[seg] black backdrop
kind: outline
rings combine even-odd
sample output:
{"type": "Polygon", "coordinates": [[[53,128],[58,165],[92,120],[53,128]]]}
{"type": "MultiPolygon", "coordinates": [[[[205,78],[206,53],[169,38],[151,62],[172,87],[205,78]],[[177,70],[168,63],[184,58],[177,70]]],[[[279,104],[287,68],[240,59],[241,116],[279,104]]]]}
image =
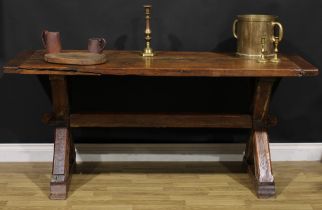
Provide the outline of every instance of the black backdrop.
{"type": "MultiPolygon", "coordinates": [[[[322,2],[314,0],[299,1],[289,0],[263,0],[259,1],[245,0],[157,0],[153,1],[131,0],[71,0],[67,1],[57,0],[46,1],[42,0],[0,0],[1,25],[0,30],[0,54],[2,61],[6,61],[22,50],[41,48],[40,34],[43,29],[62,32],[64,49],[85,49],[88,37],[101,36],[108,40],[108,49],[118,49],[141,50],[144,44],[143,33],[144,28],[143,3],[153,3],[152,22],[153,44],[154,50],[234,51],[235,43],[231,33],[231,25],[236,15],[247,13],[265,13],[278,15],[285,28],[285,37],[281,45],[281,52],[299,54],[320,68],[322,64],[321,54],[322,44],[321,10],[322,2]]],[[[203,78],[187,79],[144,78],[132,77],[122,78],[112,77],[86,79],[82,78],[70,78],[73,111],[94,109],[94,105],[111,110],[136,111],[144,110],[155,111],[220,111],[247,112],[251,89],[251,81],[243,79],[207,79],[203,78]],[[101,91],[94,92],[95,88],[101,91]]],[[[23,142],[52,142],[52,130],[40,122],[40,114],[51,111],[48,93],[48,81],[46,77],[3,75],[0,81],[0,143],[23,142]]],[[[271,142],[317,142],[322,140],[322,77],[314,78],[292,78],[282,80],[273,98],[271,112],[278,116],[280,122],[276,128],[271,129],[271,142]]],[[[150,140],[157,142],[216,142],[220,140],[227,142],[245,141],[243,131],[236,131],[200,129],[114,129],[92,130],[75,130],[78,141],[85,139],[98,139],[102,137],[109,140],[115,139],[119,142],[142,142],[150,140]]]]}

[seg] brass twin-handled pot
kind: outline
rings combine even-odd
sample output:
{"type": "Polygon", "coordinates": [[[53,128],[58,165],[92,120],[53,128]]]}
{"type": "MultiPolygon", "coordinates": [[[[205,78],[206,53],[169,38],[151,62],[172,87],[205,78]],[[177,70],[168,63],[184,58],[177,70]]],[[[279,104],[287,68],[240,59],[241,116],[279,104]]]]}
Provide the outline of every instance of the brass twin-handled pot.
{"type": "Polygon", "coordinates": [[[270,57],[274,56],[274,40],[277,39],[281,41],[283,37],[283,28],[281,24],[277,20],[277,16],[267,15],[258,15],[250,14],[248,15],[238,15],[236,19],[233,24],[233,34],[237,41],[237,55],[248,58],[257,58],[261,56],[263,51],[265,51],[265,56],[270,57]],[[278,32],[276,35],[277,30],[278,28],[278,32]]]}

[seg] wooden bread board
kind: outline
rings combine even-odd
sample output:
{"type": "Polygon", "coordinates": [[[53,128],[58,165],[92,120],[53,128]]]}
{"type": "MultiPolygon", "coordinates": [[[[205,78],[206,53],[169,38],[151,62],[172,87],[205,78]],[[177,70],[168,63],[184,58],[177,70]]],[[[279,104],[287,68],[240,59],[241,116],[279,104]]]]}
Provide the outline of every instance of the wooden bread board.
{"type": "Polygon", "coordinates": [[[101,64],[106,62],[106,56],[105,54],[101,54],[85,52],[67,52],[63,53],[59,53],[45,54],[44,57],[45,61],[49,62],[50,63],[64,64],[81,65],[92,65],[101,64]]]}

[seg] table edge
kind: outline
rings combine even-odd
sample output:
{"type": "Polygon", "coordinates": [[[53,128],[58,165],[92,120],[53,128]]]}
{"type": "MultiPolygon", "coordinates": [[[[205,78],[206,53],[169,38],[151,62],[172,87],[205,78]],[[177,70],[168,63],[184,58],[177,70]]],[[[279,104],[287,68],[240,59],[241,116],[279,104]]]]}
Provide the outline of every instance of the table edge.
{"type": "MultiPolygon", "coordinates": [[[[3,67],[3,73],[22,74],[26,74],[39,75],[43,74],[47,75],[51,74],[70,75],[103,75],[98,73],[90,72],[83,72],[81,71],[76,73],[53,70],[54,71],[48,70],[43,72],[40,70],[31,70],[23,68],[19,66],[36,52],[41,52],[44,50],[29,50],[27,51],[23,51],[19,53],[12,59],[7,62],[3,67]]],[[[311,76],[315,76],[319,75],[319,70],[314,66],[299,55],[283,55],[291,61],[298,67],[298,71],[293,74],[277,75],[244,75],[217,75],[215,74],[211,76],[195,75],[194,77],[292,77],[311,76]]],[[[133,50],[106,50],[112,52],[137,52],[139,51],[133,50]]],[[[173,75],[173,77],[185,77],[189,76],[192,77],[194,76],[183,74],[181,75],[173,75]]],[[[200,51],[179,51],[179,53],[195,53],[200,51]]],[[[203,51],[202,53],[220,53],[222,52],[203,51]]],[[[141,75],[133,74],[135,76],[152,76],[143,74],[141,75]]],[[[115,76],[124,76],[126,75],[120,74],[121,75],[115,74],[115,76]]],[[[171,52],[176,53],[173,51],[159,51],[162,52],[171,52]]],[[[166,77],[170,77],[172,75],[163,75],[166,77]]],[[[222,54],[227,54],[226,52],[222,54]]],[[[132,74],[127,75],[131,76],[132,74]]]]}

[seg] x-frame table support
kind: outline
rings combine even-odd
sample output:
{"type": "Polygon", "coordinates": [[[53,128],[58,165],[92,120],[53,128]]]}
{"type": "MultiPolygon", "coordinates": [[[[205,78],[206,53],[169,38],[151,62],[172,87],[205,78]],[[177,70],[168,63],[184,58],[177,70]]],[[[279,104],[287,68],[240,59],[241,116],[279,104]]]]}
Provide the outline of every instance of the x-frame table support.
{"type": "MultiPolygon", "coordinates": [[[[274,196],[275,194],[275,188],[274,179],[272,172],[271,160],[269,146],[269,139],[267,131],[270,121],[268,113],[270,100],[274,83],[276,80],[273,78],[258,78],[256,81],[252,109],[252,122],[251,135],[246,147],[245,155],[244,159],[248,166],[249,170],[255,177],[255,184],[258,197],[262,198],[274,196]]],[[[75,164],[75,150],[70,130],[70,124],[69,119],[70,115],[69,110],[69,106],[67,82],[65,76],[50,76],[52,91],[53,115],[56,123],[55,134],[55,140],[52,176],[50,184],[50,199],[65,199],[67,196],[69,183],[71,179],[72,171],[75,164]]]]}

